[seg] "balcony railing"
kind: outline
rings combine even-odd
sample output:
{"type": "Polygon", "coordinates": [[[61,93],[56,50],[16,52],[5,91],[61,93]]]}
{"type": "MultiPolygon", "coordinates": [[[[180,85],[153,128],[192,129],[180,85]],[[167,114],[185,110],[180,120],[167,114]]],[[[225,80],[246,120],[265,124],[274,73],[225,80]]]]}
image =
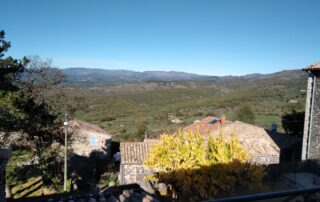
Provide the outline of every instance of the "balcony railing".
{"type": "Polygon", "coordinates": [[[204,201],[205,202],[248,202],[265,200],[270,199],[280,199],[278,200],[272,200],[272,202],[276,201],[278,202],[301,201],[301,199],[306,202],[313,201],[320,201],[320,195],[316,196],[317,193],[320,193],[320,186],[310,188],[302,189],[298,189],[281,191],[256,194],[242,196],[226,198],[222,199],[215,199],[204,201]],[[299,200],[296,198],[299,197],[299,200]]]}

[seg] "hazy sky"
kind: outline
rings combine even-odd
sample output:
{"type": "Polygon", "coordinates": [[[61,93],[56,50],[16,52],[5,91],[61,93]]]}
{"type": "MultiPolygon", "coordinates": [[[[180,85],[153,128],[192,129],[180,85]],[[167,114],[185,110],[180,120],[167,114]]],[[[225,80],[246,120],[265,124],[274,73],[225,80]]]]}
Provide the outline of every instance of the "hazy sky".
{"type": "Polygon", "coordinates": [[[170,70],[191,72],[210,75],[238,75],[257,72],[262,73],[274,72],[279,70],[300,68],[320,60],[320,0],[219,0],[122,0],[0,0],[0,28],[5,30],[7,40],[11,41],[12,47],[8,54],[17,57],[21,57],[25,55],[38,55],[44,58],[52,58],[55,65],[63,68],[68,67],[85,67],[115,69],[127,69],[140,71],[147,70],[170,70]]]}

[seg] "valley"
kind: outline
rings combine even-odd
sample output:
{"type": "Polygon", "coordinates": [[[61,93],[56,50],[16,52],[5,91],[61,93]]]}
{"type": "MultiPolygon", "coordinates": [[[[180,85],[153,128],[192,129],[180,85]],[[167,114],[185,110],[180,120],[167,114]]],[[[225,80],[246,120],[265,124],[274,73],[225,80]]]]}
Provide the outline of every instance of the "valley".
{"type": "Polygon", "coordinates": [[[73,85],[75,80],[77,80],[77,74],[67,74],[68,83],[66,85],[66,90],[70,104],[76,108],[72,117],[97,124],[113,135],[115,140],[120,141],[138,141],[143,139],[146,134],[139,134],[138,129],[142,124],[145,129],[145,133],[152,137],[157,136],[164,132],[169,132],[185,126],[191,123],[195,120],[208,116],[215,116],[226,115],[227,119],[234,120],[234,114],[240,105],[246,104],[251,106],[256,115],[255,124],[264,128],[269,129],[273,123],[278,124],[279,132],[284,132],[281,123],[281,116],[291,112],[292,110],[303,111],[304,109],[306,82],[307,77],[305,73],[299,70],[290,70],[269,74],[256,74],[241,76],[209,77],[203,76],[203,79],[186,80],[158,81],[154,80],[144,81],[117,82],[101,81],[94,84],[96,85],[73,85]],[[179,120],[178,123],[173,120],[179,120]]]}

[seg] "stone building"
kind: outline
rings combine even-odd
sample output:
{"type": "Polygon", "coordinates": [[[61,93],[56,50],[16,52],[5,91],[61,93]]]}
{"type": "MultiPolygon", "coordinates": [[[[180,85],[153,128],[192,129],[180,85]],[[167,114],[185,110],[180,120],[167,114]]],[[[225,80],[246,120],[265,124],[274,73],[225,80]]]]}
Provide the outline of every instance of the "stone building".
{"type": "Polygon", "coordinates": [[[308,72],[307,94],[306,101],[305,116],[304,127],[302,147],[302,155],[301,160],[311,160],[320,159],[320,82],[319,78],[320,72],[320,61],[307,67],[302,70],[308,72]]]}
{"type": "Polygon", "coordinates": [[[145,140],[144,142],[121,142],[120,146],[121,160],[119,178],[120,184],[128,184],[137,183],[146,190],[148,191],[152,191],[152,190],[149,184],[144,178],[146,176],[152,174],[152,172],[144,167],[143,163],[147,156],[152,145],[153,144],[154,144],[156,140],[154,141],[145,140]]]}
{"type": "Polygon", "coordinates": [[[69,123],[71,135],[70,148],[72,150],[72,154],[83,157],[91,157],[94,155],[95,158],[105,159],[110,157],[111,155],[112,136],[104,131],[104,130],[96,125],[85,122],[78,120],[70,120],[69,123]]]}
{"type": "MultiPolygon", "coordinates": [[[[195,132],[199,131],[206,138],[212,135],[219,135],[220,132],[228,138],[231,134],[235,135],[242,145],[247,148],[248,152],[252,154],[253,158],[252,161],[261,164],[268,165],[279,164],[282,156],[288,159],[294,159],[295,161],[297,155],[301,155],[300,153],[296,154],[296,149],[301,142],[301,138],[294,137],[290,137],[266,130],[260,127],[238,121],[232,122],[224,118],[210,117],[195,121],[194,123],[187,126],[182,130],[191,130],[195,132]],[[294,158],[292,154],[295,154],[294,158]]],[[[143,163],[147,156],[152,145],[160,140],[152,139],[146,139],[142,142],[121,142],[120,145],[121,160],[119,178],[120,184],[126,184],[137,183],[146,190],[151,191],[149,183],[145,180],[145,176],[152,174],[152,171],[148,170],[144,167],[143,163]]]]}
{"type": "Polygon", "coordinates": [[[302,141],[298,138],[294,137],[289,137],[279,134],[275,132],[268,131],[261,127],[250,124],[244,123],[240,121],[236,121],[232,122],[223,117],[222,118],[214,117],[209,116],[201,120],[198,120],[191,124],[185,127],[183,130],[191,130],[195,132],[198,131],[207,138],[212,135],[218,136],[220,133],[227,137],[232,134],[236,136],[240,143],[251,153],[253,157],[252,161],[261,164],[267,165],[276,164],[280,164],[281,156],[290,156],[290,158],[295,158],[288,154],[284,155],[281,153],[288,150],[289,152],[288,148],[302,141]]]}

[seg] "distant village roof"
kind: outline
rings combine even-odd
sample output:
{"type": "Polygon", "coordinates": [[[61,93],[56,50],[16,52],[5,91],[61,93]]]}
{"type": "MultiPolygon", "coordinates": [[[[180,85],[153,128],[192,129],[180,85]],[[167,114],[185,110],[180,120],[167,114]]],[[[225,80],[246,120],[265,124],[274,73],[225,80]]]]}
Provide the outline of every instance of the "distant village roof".
{"type": "Polygon", "coordinates": [[[319,71],[320,69],[320,61],[315,63],[311,65],[310,65],[303,69],[305,71],[319,71]]]}
{"type": "Polygon", "coordinates": [[[143,164],[143,162],[147,156],[151,146],[155,142],[121,142],[120,145],[121,160],[121,164],[143,164]]]}
{"type": "MultiPolygon", "coordinates": [[[[221,126],[220,122],[220,118],[216,117],[209,116],[203,119],[194,121],[193,123],[182,129],[186,131],[192,130],[191,131],[195,132],[199,131],[200,134],[205,135],[206,135],[214,131],[218,130],[221,126]]],[[[231,122],[226,120],[225,124],[230,124],[231,122]]]]}

